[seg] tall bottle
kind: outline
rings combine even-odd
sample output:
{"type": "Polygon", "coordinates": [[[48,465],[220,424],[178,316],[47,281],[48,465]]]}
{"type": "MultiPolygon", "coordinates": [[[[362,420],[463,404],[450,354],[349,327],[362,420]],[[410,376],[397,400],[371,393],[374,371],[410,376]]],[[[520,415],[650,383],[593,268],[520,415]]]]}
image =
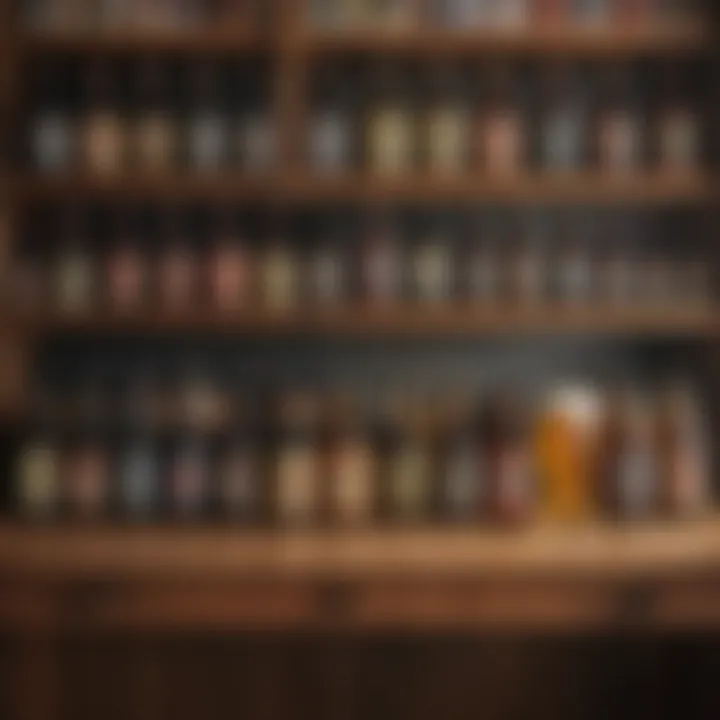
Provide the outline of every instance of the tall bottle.
{"type": "Polygon", "coordinates": [[[124,213],[119,217],[114,239],[109,250],[107,272],[107,288],[110,305],[114,310],[122,312],[137,311],[143,304],[148,289],[146,260],[140,239],[141,225],[141,218],[135,211],[126,209],[124,213]]]}
{"type": "Polygon", "coordinates": [[[450,301],[453,287],[453,259],[451,249],[450,224],[445,217],[439,217],[434,221],[430,235],[420,240],[414,249],[412,261],[413,284],[416,299],[425,304],[436,305],[450,301]]]}
{"type": "Polygon", "coordinates": [[[110,65],[98,60],[89,66],[84,77],[85,100],[84,117],[81,141],[84,166],[91,173],[108,177],[117,175],[122,171],[126,160],[127,144],[126,122],[123,111],[117,75],[113,76],[110,65]]]}
{"type": "Polygon", "coordinates": [[[235,213],[225,212],[214,226],[210,250],[207,260],[207,276],[211,302],[215,308],[222,312],[238,311],[248,306],[252,300],[255,287],[255,267],[252,250],[246,235],[247,229],[245,225],[235,213]]]}
{"type": "Polygon", "coordinates": [[[261,299],[265,307],[272,311],[287,312],[296,309],[300,294],[300,283],[301,275],[299,271],[300,266],[293,248],[285,237],[286,227],[274,228],[275,237],[271,239],[265,251],[261,261],[260,278],[261,299]]]}
{"type": "Polygon", "coordinates": [[[498,523],[514,525],[527,523],[535,513],[537,496],[536,479],[533,465],[528,421],[525,408],[511,396],[499,396],[486,401],[479,421],[480,447],[487,462],[488,474],[488,490],[484,509],[490,519],[498,523]]]}
{"type": "Polygon", "coordinates": [[[372,523],[376,508],[378,484],[376,476],[377,462],[365,409],[358,401],[344,395],[334,398],[330,415],[332,425],[329,430],[330,449],[328,455],[328,503],[331,522],[342,527],[355,527],[372,523]]]}
{"type": "Polygon", "coordinates": [[[526,158],[526,132],[517,90],[513,85],[513,76],[509,67],[496,66],[490,70],[482,83],[486,90],[479,112],[476,128],[476,143],[479,166],[487,173],[504,175],[521,170],[526,158]]]}
{"type": "Polygon", "coordinates": [[[160,301],[163,307],[171,311],[185,310],[196,307],[199,297],[198,259],[194,240],[191,236],[191,231],[188,225],[187,217],[176,210],[171,210],[160,221],[163,241],[158,258],[157,279],[160,301]]]}
{"type": "Polygon", "coordinates": [[[221,171],[227,162],[229,145],[227,121],[224,104],[223,70],[221,64],[210,61],[201,61],[187,69],[186,79],[189,84],[189,94],[187,137],[188,165],[192,171],[207,173],[221,171]]]}
{"type": "Polygon", "coordinates": [[[659,504],[660,478],[660,467],[655,444],[656,439],[654,415],[646,398],[634,391],[626,391],[613,397],[608,407],[601,439],[599,459],[599,488],[605,506],[614,517],[624,520],[638,520],[650,518],[657,513],[659,504]]]}
{"type": "Polygon", "coordinates": [[[36,90],[38,95],[33,112],[30,135],[30,148],[33,164],[40,172],[55,173],[70,170],[76,158],[77,134],[77,120],[74,116],[73,103],[74,99],[67,66],[61,63],[57,63],[50,67],[42,67],[36,90]]]}
{"type": "Polygon", "coordinates": [[[431,75],[429,81],[431,102],[426,114],[426,148],[427,168],[430,173],[449,174],[459,173],[467,169],[471,140],[471,123],[465,83],[459,68],[451,66],[439,66],[431,75]]]}
{"type": "Polygon", "coordinates": [[[179,144],[178,131],[174,114],[168,69],[156,58],[149,58],[138,67],[137,78],[137,105],[134,127],[132,155],[136,166],[140,171],[156,173],[171,171],[176,164],[179,144]]]}
{"type": "Polygon", "coordinates": [[[487,490],[487,464],[483,449],[478,442],[474,402],[470,397],[453,396],[446,402],[444,407],[442,447],[443,467],[440,490],[440,503],[443,516],[453,523],[476,523],[481,517],[481,509],[484,503],[484,494],[487,490]]]}
{"type": "Polygon", "coordinates": [[[394,422],[388,466],[387,490],[388,494],[388,508],[390,516],[395,522],[417,524],[427,520],[432,509],[434,472],[433,457],[428,410],[421,399],[400,398],[394,414],[394,422]]]}
{"type": "Polygon", "coordinates": [[[404,255],[398,220],[393,217],[375,219],[369,227],[363,250],[362,269],[364,294],[367,302],[372,305],[391,305],[400,301],[404,291],[404,255]]]}
{"type": "Polygon", "coordinates": [[[307,293],[312,303],[324,310],[332,310],[344,304],[350,298],[350,270],[348,262],[348,253],[344,236],[347,225],[335,217],[327,221],[312,248],[307,263],[307,293]]]}
{"type": "Polygon", "coordinates": [[[585,145],[586,139],[585,116],[578,77],[568,66],[556,65],[547,70],[543,78],[543,88],[542,105],[543,109],[542,124],[541,163],[543,169],[554,171],[567,171],[580,169],[585,160],[585,145]]]}
{"type": "Polygon", "coordinates": [[[219,508],[222,516],[233,522],[245,525],[259,523],[263,518],[264,506],[266,498],[263,492],[263,482],[260,441],[260,428],[255,408],[246,394],[233,393],[233,409],[228,427],[223,429],[221,436],[219,457],[216,465],[219,508]]]}
{"type": "Polygon", "coordinates": [[[372,77],[372,97],[368,120],[366,147],[366,158],[368,169],[374,174],[385,176],[395,176],[409,173],[412,169],[416,147],[415,123],[411,96],[410,77],[403,69],[392,66],[379,66],[372,77]]]}
{"type": "Polygon", "coordinates": [[[710,464],[709,441],[707,420],[697,396],[688,386],[676,385],[667,389],[661,396],[658,421],[658,451],[661,467],[661,505],[664,513],[672,517],[687,518],[696,518],[707,512],[711,504],[710,464]]]}
{"type": "Polygon", "coordinates": [[[320,517],[322,480],[320,470],[318,446],[319,410],[316,398],[305,394],[295,394],[280,400],[279,415],[279,434],[275,464],[275,485],[276,515],[280,524],[287,527],[306,527],[317,523],[320,517]]]}
{"type": "Polygon", "coordinates": [[[666,73],[662,87],[662,98],[656,120],[657,148],[657,161],[661,170],[684,173],[697,170],[701,155],[701,122],[699,114],[687,95],[687,85],[689,78],[683,75],[674,68],[669,68],[666,73]]]}
{"type": "Polygon", "coordinates": [[[626,173],[637,171],[640,167],[643,153],[642,142],[643,131],[638,103],[638,91],[631,68],[615,67],[608,71],[604,79],[604,106],[600,111],[598,122],[598,158],[601,171],[616,173],[626,173]]]}
{"type": "Polygon", "coordinates": [[[62,238],[55,269],[56,275],[56,301],[58,310],[65,314],[80,314],[92,310],[97,281],[97,271],[90,250],[88,213],[85,209],[73,207],[68,209],[64,218],[62,238]]]}
{"type": "Polygon", "coordinates": [[[267,173],[276,166],[278,146],[277,131],[269,95],[270,78],[266,71],[253,68],[248,71],[236,71],[235,77],[242,90],[242,108],[235,108],[235,132],[236,152],[240,167],[245,171],[252,173],[267,173]]]}
{"type": "Polygon", "coordinates": [[[353,167],[354,157],[354,140],[356,132],[349,79],[345,76],[341,76],[338,69],[324,71],[318,79],[316,104],[309,123],[308,158],[311,168],[316,171],[337,173],[349,171],[353,167]]]}
{"type": "Polygon", "coordinates": [[[40,399],[36,408],[34,425],[30,436],[19,449],[14,468],[14,497],[19,514],[23,517],[32,520],[46,520],[56,515],[60,509],[61,492],[62,484],[60,474],[61,452],[57,430],[61,426],[58,422],[52,397],[46,389],[39,394],[40,399]]]}

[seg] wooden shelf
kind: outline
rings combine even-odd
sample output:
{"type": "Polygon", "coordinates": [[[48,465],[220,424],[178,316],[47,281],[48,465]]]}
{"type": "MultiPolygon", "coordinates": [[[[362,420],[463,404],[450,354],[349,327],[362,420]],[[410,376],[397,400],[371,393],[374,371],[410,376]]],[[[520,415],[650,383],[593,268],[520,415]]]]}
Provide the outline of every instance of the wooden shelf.
{"type": "Polygon", "coordinates": [[[714,518],[693,523],[662,523],[624,527],[597,525],[569,528],[542,525],[523,530],[459,530],[309,531],[289,532],[240,530],[229,527],[166,527],[36,526],[10,522],[0,525],[0,574],[15,571],[46,574],[109,575],[118,573],[158,578],[228,574],[237,577],[265,574],[291,576],[429,576],[438,578],[468,575],[494,575],[507,576],[533,574],[618,577],[638,577],[644,575],[686,574],[708,567],[720,570],[720,520],[714,518]]]}
{"type": "Polygon", "coordinates": [[[709,202],[717,197],[712,178],[702,173],[682,175],[645,172],[626,176],[607,176],[588,172],[565,174],[527,173],[503,177],[476,175],[443,178],[418,175],[394,178],[363,175],[341,176],[306,174],[249,177],[240,173],[165,176],[161,177],[123,176],[112,178],[77,175],[46,177],[28,176],[14,185],[14,190],[24,201],[57,200],[73,197],[93,196],[115,199],[244,201],[262,199],[289,203],[366,202],[381,204],[404,202],[470,202],[594,204],[630,205],[635,204],[698,203],[709,202]]]}
{"type": "Polygon", "coordinates": [[[96,55],[129,54],[149,52],[176,53],[217,53],[228,54],[270,51],[273,45],[271,36],[258,32],[254,32],[240,26],[229,25],[225,27],[188,28],[148,31],[99,30],[95,32],[85,31],[52,32],[27,30],[21,34],[18,44],[18,51],[27,55],[49,53],[59,53],[77,55],[91,54],[96,55]]]}
{"type": "Polygon", "coordinates": [[[645,55],[673,53],[696,53],[711,50],[712,38],[708,28],[697,23],[669,23],[649,26],[608,27],[556,26],[536,26],[526,30],[463,30],[425,29],[417,31],[395,31],[379,28],[369,31],[307,32],[300,36],[299,44],[310,54],[347,53],[392,53],[428,56],[442,55],[527,54],[590,56],[615,58],[619,55],[645,55]]]}
{"type": "MultiPolygon", "coordinates": [[[[534,26],[528,29],[510,30],[496,29],[462,30],[427,28],[400,30],[381,28],[322,31],[310,29],[294,30],[287,39],[290,46],[310,54],[345,53],[395,53],[421,55],[541,54],[608,57],[672,53],[696,53],[712,50],[712,37],[707,27],[698,23],[681,21],[647,26],[593,27],[562,25],[534,26]]],[[[18,49],[25,54],[44,53],[95,54],[128,54],[137,52],[218,53],[228,54],[271,50],[279,43],[276,35],[249,30],[240,26],[227,25],[222,27],[187,28],[147,31],[119,30],[25,31],[19,36],[18,49]]]]}
{"type": "Polygon", "coordinates": [[[261,630],[400,631],[418,632],[532,630],[556,632],[720,628],[720,522],[713,520],[700,523],[625,529],[592,526],[575,529],[537,528],[518,533],[478,531],[441,531],[287,534],[242,532],[230,529],[35,528],[6,524],[0,528],[0,628],[33,632],[223,631],[241,629],[261,630]]]}
{"type": "Polygon", "coordinates": [[[472,310],[466,305],[457,304],[442,308],[403,307],[353,308],[314,312],[310,310],[291,312],[249,311],[245,313],[220,313],[211,309],[177,313],[160,313],[124,314],[105,312],[84,316],[20,313],[6,319],[18,329],[33,333],[72,332],[94,334],[125,332],[134,333],[215,332],[273,334],[306,334],[337,336],[488,335],[513,334],[594,334],[646,336],[715,337],[720,330],[717,313],[714,308],[681,309],[669,307],[655,311],[630,309],[616,312],[599,309],[563,309],[550,305],[543,310],[506,307],[495,310],[472,310]]]}

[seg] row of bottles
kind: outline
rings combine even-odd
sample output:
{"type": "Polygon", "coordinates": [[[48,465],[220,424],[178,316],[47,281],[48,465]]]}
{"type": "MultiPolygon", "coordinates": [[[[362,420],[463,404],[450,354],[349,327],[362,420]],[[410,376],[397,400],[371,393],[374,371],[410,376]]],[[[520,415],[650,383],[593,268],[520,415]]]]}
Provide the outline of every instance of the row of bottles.
{"type": "Polygon", "coordinates": [[[314,170],[339,171],[360,168],[382,175],[398,175],[420,170],[443,176],[471,171],[505,175],[530,168],[546,171],[570,171],[590,167],[606,172],[622,173],[651,168],[682,172],[697,169],[702,157],[703,117],[692,96],[690,78],[677,66],[656,68],[657,91],[650,96],[635,67],[610,64],[595,68],[549,63],[531,70],[519,66],[482,64],[478,69],[454,64],[435,64],[424,73],[398,62],[369,69],[362,78],[336,69],[321,72],[315,84],[308,141],[308,163],[314,170]]]}
{"type": "Polygon", "coordinates": [[[97,175],[111,176],[126,170],[150,173],[167,173],[180,167],[200,172],[228,169],[255,172],[267,171],[274,166],[276,154],[275,124],[266,74],[258,67],[207,62],[173,66],[152,57],[125,68],[131,72],[121,73],[110,64],[99,62],[86,66],[81,73],[59,62],[38,75],[39,87],[30,122],[29,150],[34,166],[47,173],[81,169],[97,175]]]}
{"type": "Polygon", "coordinates": [[[185,30],[208,26],[251,28],[262,28],[269,20],[271,0],[22,0],[22,19],[25,25],[35,29],[46,31],[130,30],[134,31],[185,30]]]}
{"type": "Polygon", "coordinates": [[[157,215],[137,208],[118,213],[105,236],[95,234],[88,209],[70,208],[54,225],[62,228],[58,237],[44,237],[31,254],[32,244],[16,260],[13,294],[23,307],[49,307],[66,314],[89,314],[102,307],[124,312],[139,312],[149,308],[181,312],[203,307],[228,312],[260,308],[288,313],[303,308],[334,309],[341,305],[382,306],[412,302],[426,307],[461,301],[488,308],[509,303],[532,310],[543,304],[612,309],[688,309],[708,306],[714,300],[712,267],[698,244],[671,253],[657,242],[641,242],[644,229],[632,215],[598,230],[591,216],[573,216],[552,222],[531,215],[523,222],[508,215],[481,220],[471,233],[463,233],[453,215],[424,213],[413,228],[394,214],[371,217],[358,235],[349,218],[334,215],[320,222],[312,237],[298,237],[281,220],[263,239],[250,235],[240,213],[230,210],[205,218],[206,226],[198,228],[192,221],[194,216],[178,209],[157,215]]]}
{"type": "MultiPolygon", "coordinates": [[[[527,170],[570,171],[592,167],[608,173],[626,173],[649,168],[678,172],[696,171],[702,161],[705,129],[690,70],[676,65],[659,68],[656,93],[641,92],[639,68],[611,64],[592,69],[553,62],[531,72],[509,65],[484,65],[477,69],[451,64],[437,64],[423,71],[398,63],[377,65],[363,70],[326,69],[316,74],[310,90],[305,159],[311,171],[346,172],[362,168],[377,175],[400,175],[420,171],[443,175],[477,172],[504,174],[527,170]]],[[[206,61],[172,68],[152,57],[123,73],[104,63],[90,64],[81,75],[60,65],[41,74],[30,123],[30,154],[36,168],[46,173],[78,169],[109,176],[127,170],[154,172],[183,168],[200,172],[231,170],[267,171],[276,165],[277,139],[269,83],[260,71],[206,61]]]]}
{"type": "Polygon", "coordinates": [[[661,21],[672,21],[691,14],[693,4],[682,0],[387,0],[380,2],[373,0],[311,0],[311,23],[322,28],[351,29],[366,27],[382,30],[406,30],[425,25],[440,25],[451,28],[485,28],[502,29],[534,26],[547,23],[554,24],[603,25],[649,24],[661,21]]]}
{"type": "Polygon", "coordinates": [[[14,480],[18,511],[36,519],[64,515],[95,520],[113,515],[142,521],[164,517],[195,519],[220,516],[248,523],[273,522],[292,527],[326,523],[348,527],[379,522],[418,523],[440,522],[521,524],[542,516],[565,522],[582,522],[598,516],[635,520],[662,517],[694,519],[710,509],[712,496],[705,415],[696,395],[682,384],[648,395],[632,389],[605,395],[589,386],[575,385],[555,389],[534,412],[507,394],[496,394],[478,402],[465,395],[446,393],[441,402],[423,395],[378,397],[373,400],[345,394],[286,393],[276,401],[255,406],[197,386],[181,392],[179,405],[188,421],[183,427],[127,422],[119,432],[107,419],[70,427],[41,421],[18,455],[14,480]],[[219,426],[220,417],[232,422],[219,426]]]}

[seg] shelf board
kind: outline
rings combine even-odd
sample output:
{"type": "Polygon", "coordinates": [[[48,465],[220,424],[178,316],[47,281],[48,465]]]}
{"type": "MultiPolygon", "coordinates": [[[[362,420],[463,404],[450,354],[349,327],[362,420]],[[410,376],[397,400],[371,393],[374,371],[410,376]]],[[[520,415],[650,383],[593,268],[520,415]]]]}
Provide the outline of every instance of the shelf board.
{"type": "Polygon", "coordinates": [[[379,204],[402,202],[500,202],[614,204],[704,203],[717,198],[712,177],[701,172],[684,174],[647,172],[625,175],[604,175],[590,172],[568,173],[522,173],[507,176],[467,175],[452,177],[436,177],[418,174],[402,177],[318,174],[311,173],[252,176],[226,172],[217,174],[160,176],[121,175],[114,179],[80,174],[45,177],[30,175],[14,183],[13,190],[23,200],[50,200],[81,196],[96,196],[111,199],[206,200],[233,201],[254,200],[281,201],[289,203],[342,202],[369,202],[379,204]]]}
{"type": "Polygon", "coordinates": [[[250,333],[277,335],[302,334],[337,336],[412,336],[435,335],[457,336],[534,334],[553,335],[567,334],[678,337],[715,337],[720,329],[716,309],[706,307],[681,309],[671,307],[648,310],[565,309],[549,305],[543,310],[505,307],[494,310],[475,310],[464,304],[457,303],[442,307],[417,307],[339,308],[334,310],[273,312],[258,310],[235,313],[221,313],[208,308],[175,313],[147,312],[127,314],[103,312],[85,316],[70,316],[51,313],[18,313],[6,319],[20,330],[35,333],[75,332],[80,334],[181,332],[250,333]]]}
{"type": "Polygon", "coordinates": [[[643,573],[692,573],[695,568],[720,568],[720,522],[715,518],[694,523],[658,524],[622,528],[596,524],[574,528],[540,526],[506,532],[483,529],[381,530],[324,532],[320,531],[283,532],[234,529],[230,527],[179,527],[41,526],[7,522],[0,526],[0,572],[16,571],[55,574],[123,574],[149,576],[158,580],[175,576],[231,574],[235,578],[256,574],[287,576],[358,575],[412,576],[497,575],[532,574],[621,577],[635,577],[643,573]]]}
{"type": "Polygon", "coordinates": [[[125,30],[109,30],[87,31],[80,30],[58,31],[26,30],[19,37],[18,50],[26,55],[50,53],[60,53],[76,55],[91,54],[130,54],[148,52],[179,53],[221,53],[226,54],[269,51],[272,47],[272,41],[269,35],[231,24],[224,27],[215,27],[143,31],[125,30]]]}
{"type": "Polygon", "coordinates": [[[602,27],[559,25],[535,26],[528,29],[513,30],[493,29],[464,30],[432,29],[397,31],[379,28],[365,31],[308,31],[301,35],[300,44],[310,54],[347,53],[393,53],[419,55],[541,54],[597,56],[614,58],[618,55],[664,54],[670,52],[695,53],[712,49],[712,35],[704,24],[693,22],[678,22],[644,26],[602,27]]]}

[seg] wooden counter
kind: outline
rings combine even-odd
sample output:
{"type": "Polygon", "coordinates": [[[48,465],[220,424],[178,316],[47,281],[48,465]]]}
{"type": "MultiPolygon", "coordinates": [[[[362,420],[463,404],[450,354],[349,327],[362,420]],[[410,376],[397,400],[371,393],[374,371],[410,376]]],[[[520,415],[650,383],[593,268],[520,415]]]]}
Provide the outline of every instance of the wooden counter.
{"type": "Polygon", "coordinates": [[[349,534],[325,532],[289,534],[201,528],[37,528],[6,525],[0,529],[0,625],[9,630],[29,630],[110,632],[132,630],[164,631],[250,629],[298,629],[432,631],[449,629],[476,630],[601,631],[613,628],[636,630],[720,627],[720,521],[714,520],[691,525],[620,528],[605,526],[578,529],[536,528],[519,533],[496,531],[383,531],[349,534]]]}

